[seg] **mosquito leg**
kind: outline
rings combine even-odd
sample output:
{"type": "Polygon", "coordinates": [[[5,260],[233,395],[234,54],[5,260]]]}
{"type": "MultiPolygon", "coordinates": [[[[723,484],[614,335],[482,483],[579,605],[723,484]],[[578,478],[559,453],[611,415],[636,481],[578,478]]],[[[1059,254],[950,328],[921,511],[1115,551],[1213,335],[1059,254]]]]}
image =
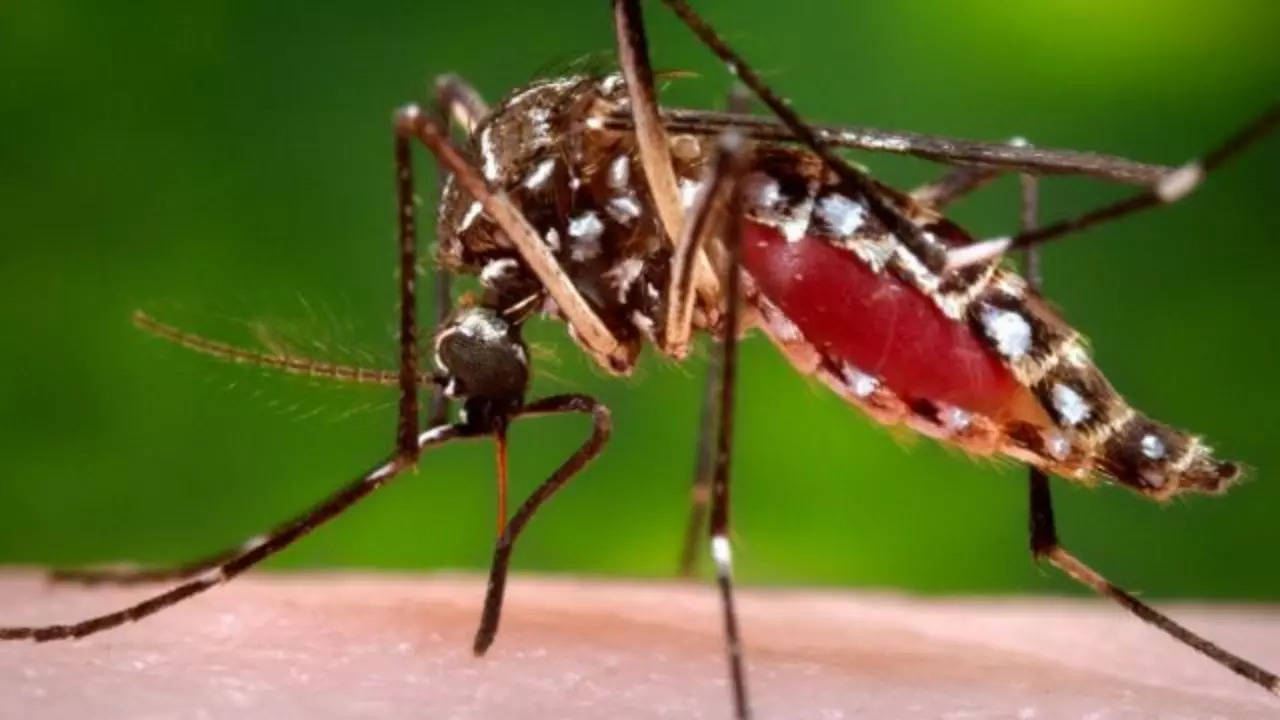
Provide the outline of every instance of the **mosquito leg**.
{"type": "Polygon", "coordinates": [[[939,210],[984,186],[1007,172],[1001,168],[986,166],[958,166],[934,181],[912,189],[909,194],[917,203],[939,210]]]}
{"type": "MultiPolygon", "coordinates": [[[[399,453],[344,487],[303,515],[263,536],[253,539],[236,551],[226,554],[226,559],[188,582],[122,610],[69,624],[22,627],[0,627],[0,640],[32,639],[39,642],[81,637],[141,619],[232,578],[288,546],[301,537],[338,515],[409,467],[399,453]]],[[[459,426],[446,425],[427,430],[415,439],[419,451],[474,434],[472,430],[459,426]]]]}
{"type": "Polygon", "coordinates": [[[790,105],[765,84],[758,74],[733,50],[716,33],[684,0],[662,0],[700,40],[707,47],[728,65],[729,69],[781,120],[797,141],[809,147],[842,181],[858,191],[875,217],[894,233],[897,239],[905,246],[932,272],[942,271],[947,259],[946,252],[941,246],[926,239],[921,229],[885,198],[886,190],[874,182],[867,174],[853,166],[834,152],[830,144],[805,122],[790,105]]]}
{"type": "Polygon", "coordinates": [[[415,204],[410,138],[396,132],[394,139],[394,149],[399,227],[398,239],[399,257],[398,281],[400,310],[399,327],[400,365],[399,381],[400,395],[398,414],[396,447],[398,456],[406,465],[413,463],[418,457],[419,399],[416,306],[416,295],[415,291],[417,271],[415,204]]]}
{"type": "MultiPolygon", "coordinates": [[[[943,164],[999,168],[1008,171],[1047,175],[1053,174],[1082,175],[1117,183],[1149,186],[1155,184],[1175,168],[1097,153],[1063,149],[1033,147],[928,134],[863,127],[813,125],[813,130],[822,141],[834,147],[908,155],[943,164]]],[[[682,109],[671,109],[660,112],[669,133],[715,137],[730,126],[742,132],[752,141],[790,143],[799,142],[786,125],[770,118],[731,112],[682,109]]],[[[606,117],[605,126],[611,129],[630,130],[635,126],[628,110],[619,110],[606,117]]]]}
{"type": "Polygon", "coordinates": [[[1199,160],[1193,160],[1166,174],[1150,188],[1121,200],[1074,217],[1058,221],[1043,227],[1024,231],[1012,237],[996,238],[950,253],[946,267],[954,268],[991,259],[1008,251],[1032,247],[1069,234],[1150,208],[1176,202],[1190,194],[1208,174],[1280,126],[1280,104],[1274,104],[1257,117],[1199,160]]]}
{"type": "MultiPolygon", "coordinates": [[[[645,178],[667,236],[677,247],[677,255],[681,254],[678,239],[684,235],[684,210],[674,170],[668,137],[659,114],[642,14],[638,0],[612,0],[614,24],[621,68],[630,100],[632,121],[645,178]]],[[[693,279],[699,295],[710,305],[717,301],[719,288],[716,282],[714,270],[705,252],[699,247],[692,251],[693,279]]]]}
{"type": "Polygon", "coordinates": [[[531,270],[536,275],[571,325],[578,338],[605,367],[624,369],[631,367],[630,350],[619,343],[568,277],[539,235],[503,190],[491,188],[480,173],[450,139],[436,121],[425,114],[416,106],[411,105],[398,111],[396,120],[397,136],[404,139],[416,138],[429,148],[438,161],[448,170],[463,189],[482,204],[485,212],[506,234],[531,270]]]}
{"type": "MultiPolygon", "coordinates": [[[[1038,469],[1029,467],[1029,514],[1030,550],[1036,560],[1045,560],[1073,579],[1114,600],[1138,617],[1231,670],[1275,693],[1280,694],[1280,677],[1226,650],[1177,623],[1106,579],[1062,547],[1058,538],[1048,476],[1038,469]]],[[[1024,232],[1036,228],[1038,211],[1037,178],[1025,174],[1021,178],[1022,203],[1021,224],[1024,232]]],[[[1037,250],[1033,247],[1024,252],[1024,271],[1029,285],[1038,292],[1041,288],[1041,275],[1037,250]]]]}
{"type": "Polygon", "coordinates": [[[481,655],[490,647],[495,638],[500,619],[511,553],[516,539],[542,505],[599,454],[610,435],[612,426],[610,411],[593,398],[582,395],[561,395],[545,398],[527,405],[517,413],[518,417],[575,412],[592,414],[593,426],[591,436],[530,495],[506,524],[497,541],[492,561],[481,620],[473,644],[474,654],[481,655]]]}
{"type": "Polygon", "coordinates": [[[719,347],[713,347],[709,354],[705,380],[703,402],[699,423],[699,431],[692,485],[690,495],[690,508],[679,563],[679,576],[692,577],[697,569],[698,544],[706,524],[711,490],[714,440],[717,432],[715,409],[719,395],[718,381],[723,358],[719,347]]]}
{"type": "Polygon", "coordinates": [[[1048,477],[1032,468],[1030,487],[1030,524],[1032,553],[1038,559],[1045,559],[1074,580],[1115,601],[1141,619],[1218,663],[1273,693],[1280,694],[1280,677],[1224,649],[1174,621],[1109,581],[1086,565],[1060,545],[1056,533],[1048,477]]]}
{"type": "Polygon", "coordinates": [[[747,694],[744,660],[733,593],[730,530],[730,478],[737,353],[742,293],[740,272],[742,199],[739,182],[746,164],[742,136],[728,132],[719,139],[718,154],[726,160],[723,165],[729,197],[725,218],[726,228],[724,240],[726,261],[723,282],[726,293],[724,337],[720,345],[719,379],[716,385],[719,395],[715,413],[716,439],[710,488],[710,510],[709,523],[710,543],[723,610],[726,646],[736,717],[747,718],[751,715],[747,694]]]}

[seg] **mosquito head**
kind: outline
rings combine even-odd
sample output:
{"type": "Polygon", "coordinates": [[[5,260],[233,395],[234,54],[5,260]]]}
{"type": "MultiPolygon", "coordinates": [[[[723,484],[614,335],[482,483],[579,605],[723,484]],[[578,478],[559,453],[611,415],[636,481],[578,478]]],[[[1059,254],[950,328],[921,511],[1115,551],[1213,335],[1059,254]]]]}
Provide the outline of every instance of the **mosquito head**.
{"type": "Polygon", "coordinates": [[[509,322],[495,311],[481,307],[462,308],[443,325],[434,340],[435,362],[445,379],[446,395],[464,400],[465,423],[491,430],[495,421],[508,415],[522,405],[529,378],[528,355],[518,324],[509,322]]]}

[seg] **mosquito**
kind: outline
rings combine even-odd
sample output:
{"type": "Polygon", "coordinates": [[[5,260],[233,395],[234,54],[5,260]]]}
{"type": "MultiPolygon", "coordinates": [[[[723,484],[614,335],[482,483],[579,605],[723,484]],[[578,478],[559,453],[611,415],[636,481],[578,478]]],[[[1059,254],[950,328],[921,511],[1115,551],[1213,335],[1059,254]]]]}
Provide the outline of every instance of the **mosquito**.
{"type": "Polygon", "coordinates": [[[795,366],[886,426],[900,424],[976,455],[1006,455],[1028,466],[1031,553],[1181,642],[1274,694],[1280,692],[1280,677],[1188,630],[1106,579],[1065,548],[1058,538],[1047,477],[1108,478],[1154,500],[1226,490],[1240,473],[1237,464],[1217,459],[1200,438],[1151,419],[1125,402],[1095,366],[1082,339],[1042,298],[1034,248],[1075,231],[1184,198],[1211,172],[1280,125],[1280,106],[1273,105],[1202,158],[1172,168],[1090,153],[859,128],[818,127],[807,123],[683,0],[662,1],[776,117],[659,108],[639,2],[611,0],[621,73],[559,77],[533,82],[492,108],[457,76],[438,79],[435,113],[410,104],[394,115],[394,150],[398,207],[399,368],[372,370],[241,348],[180,330],[138,312],[134,322],[146,330],[204,354],[311,376],[395,386],[400,395],[394,453],[308,512],[232,550],[173,569],[64,571],[58,577],[87,582],[184,581],[172,589],[125,609],[69,624],[0,628],[0,639],[74,639],[138,620],[233,578],[339,514],[417,463],[422,453],[453,441],[493,437],[499,458],[497,536],[474,651],[482,655],[497,636],[513,545],[541,506],[601,452],[613,430],[609,409],[591,396],[571,394],[527,400],[531,366],[521,327],[538,313],[563,320],[576,343],[607,372],[626,377],[646,344],[679,361],[698,331],[720,340],[709,380],[684,566],[705,527],[720,597],[734,715],[750,717],[746,669],[734,599],[730,534],[730,466],[738,339],[749,328],[764,333],[795,366]],[[586,440],[511,514],[506,509],[506,433],[514,421],[562,412],[588,414],[593,424],[586,440]],[[441,166],[433,370],[421,370],[415,280],[418,258],[411,148],[422,143],[441,166]],[[1021,174],[1021,230],[1006,237],[977,240],[942,215],[947,204],[1005,173],[1021,174]],[[1039,226],[1037,176],[1075,173],[1140,188],[1120,202],[1039,226]],[[842,147],[909,154],[955,167],[934,182],[906,193],[881,184],[837,154],[842,147]],[[452,272],[479,276],[481,295],[450,310],[452,272]],[[1026,251],[1024,275],[1004,261],[1013,251],[1026,251]],[[420,394],[431,395],[424,431],[420,394]],[[456,422],[447,421],[453,401],[459,402],[456,422]]]}

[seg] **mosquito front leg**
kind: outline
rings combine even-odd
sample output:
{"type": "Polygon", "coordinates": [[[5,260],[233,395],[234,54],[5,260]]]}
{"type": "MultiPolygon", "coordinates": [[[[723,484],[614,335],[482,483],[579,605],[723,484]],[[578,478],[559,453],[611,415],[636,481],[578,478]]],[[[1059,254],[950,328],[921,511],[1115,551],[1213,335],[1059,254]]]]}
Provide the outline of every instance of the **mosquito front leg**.
{"type": "Polygon", "coordinates": [[[497,540],[491,565],[480,625],[474,638],[473,651],[480,656],[491,646],[498,630],[511,554],[515,541],[540,507],[601,452],[610,435],[612,426],[610,413],[607,407],[590,397],[581,395],[561,395],[547,398],[528,404],[516,413],[516,417],[523,417],[574,412],[592,414],[593,425],[590,437],[535,490],[504,526],[497,540]]]}
{"type": "MultiPolygon", "coordinates": [[[[459,126],[467,136],[471,135],[480,120],[489,114],[490,108],[479,93],[461,78],[455,75],[449,74],[437,77],[434,83],[437,117],[439,127],[448,127],[451,121],[459,126]]],[[[440,263],[433,263],[434,309],[434,328],[433,337],[437,335],[448,319],[453,309],[452,272],[440,263]]],[[[441,384],[433,387],[428,410],[428,423],[433,426],[445,423],[449,415],[451,403],[441,384]]],[[[450,173],[442,163],[437,168],[438,207],[450,173]]]]}
{"type": "MultiPolygon", "coordinates": [[[[637,145],[645,178],[667,238],[678,246],[684,232],[685,216],[673,166],[669,140],[659,113],[641,10],[638,0],[613,0],[613,16],[621,69],[628,91],[637,145]]],[[[719,290],[712,265],[704,250],[700,247],[694,249],[691,262],[693,283],[702,299],[709,304],[717,303],[719,290]]]]}
{"type": "Polygon", "coordinates": [[[409,106],[398,112],[396,125],[399,138],[418,138],[429,148],[438,161],[453,174],[463,189],[479,202],[487,214],[503,231],[513,244],[522,258],[546,289],[585,346],[606,367],[623,368],[631,366],[627,351],[591,308],[532,226],[503,190],[491,188],[439,125],[416,106],[409,106]]]}
{"type": "MultiPolygon", "coordinates": [[[[19,627],[0,627],[0,640],[23,640],[46,641],[81,637],[141,619],[232,578],[288,546],[301,537],[338,515],[409,467],[398,452],[394,456],[338,491],[305,514],[265,535],[253,539],[236,551],[225,554],[226,559],[195,578],[168,591],[121,610],[69,624],[19,627]]],[[[446,425],[427,430],[415,439],[419,451],[474,434],[467,427],[446,425]]]]}
{"type": "Polygon", "coordinates": [[[694,273],[696,260],[710,238],[721,232],[726,225],[738,222],[734,217],[726,218],[726,208],[736,183],[729,171],[729,166],[736,158],[718,149],[707,166],[699,193],[677,241],[666,299],[667,312],[663,345],[664,352],[677,358],[686,355],[691,334],[695,296],[694,273]]]}

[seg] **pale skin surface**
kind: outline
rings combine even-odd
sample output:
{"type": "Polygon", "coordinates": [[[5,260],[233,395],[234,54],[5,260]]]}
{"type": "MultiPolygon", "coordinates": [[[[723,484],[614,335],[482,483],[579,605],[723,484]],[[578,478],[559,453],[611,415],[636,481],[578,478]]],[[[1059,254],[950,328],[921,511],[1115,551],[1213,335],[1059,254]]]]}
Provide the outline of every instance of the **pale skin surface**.
{"type": "MultiPolygon", "coordinates": [[[[726,718],[730,713],[715,593],[711,586],[670,582],[651,583],[514,576],[501,632],[487,658],[473,658],[469,647],[483,592],[483,578],[470,575],[250,574],[134,625],[75,642],[0,644],[0,717],[11,718],[524,718],[726,718]]],[[[741,592],[741,610],[756,716],[763,718],[1168,718],[1260,718],[1280,716],[1280,702],[1102,601],[1082,599],[922,599],[871,592],[746,589],[741,592]]],[[[66,621],[133,601],[147,590],[50,587],[34,572],[10,571],[0,576],[5,622],[66,621]]],[[[1269,667],[1280,665],[1280,609],[1268,606],[1163,604],[1175,617],[1269,667]]]]}

